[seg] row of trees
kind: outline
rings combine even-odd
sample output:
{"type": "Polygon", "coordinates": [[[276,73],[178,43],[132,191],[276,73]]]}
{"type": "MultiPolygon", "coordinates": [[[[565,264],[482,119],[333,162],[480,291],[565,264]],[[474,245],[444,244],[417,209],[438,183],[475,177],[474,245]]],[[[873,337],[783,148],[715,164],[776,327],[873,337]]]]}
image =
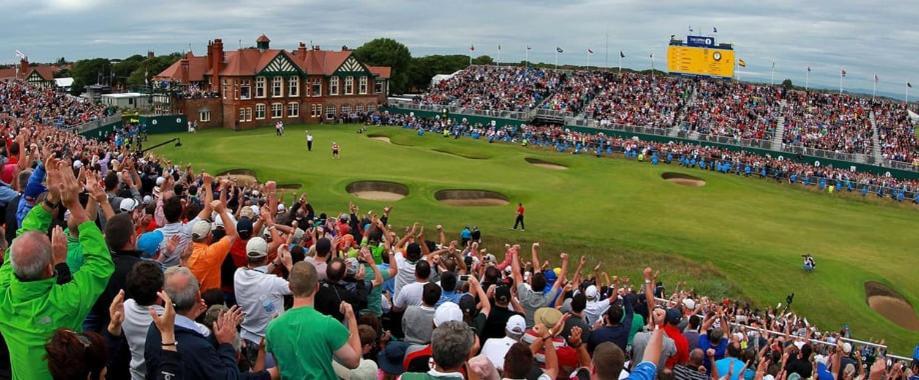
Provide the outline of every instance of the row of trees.
{"type": "Polygon", "coordinates": [[[55,75],[58,77],[73,77],[75,81],[70,91],[75,95],[82,93],[87,85],[104,84],[125,89],[143,86],[155,75],[167,68],[181,57],[181,53],[171,53],[173,54],[150,57],[139,55],[133,55],[121,60],[111,60],[104,58],[98,58],[79,60],[74,63],[71,69],[65,69],[55,75]]]}

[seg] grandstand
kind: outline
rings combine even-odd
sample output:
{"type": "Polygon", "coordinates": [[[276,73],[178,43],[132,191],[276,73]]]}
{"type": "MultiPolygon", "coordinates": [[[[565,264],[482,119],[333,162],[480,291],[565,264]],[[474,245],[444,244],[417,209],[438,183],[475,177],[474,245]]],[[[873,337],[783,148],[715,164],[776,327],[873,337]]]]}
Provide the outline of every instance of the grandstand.
{"type": "Polygon", "coordinates": [[[398,109],[447,111],[451,114],[497,116],[527,123],[541,122],[591,128],[598,131],[616,130],[734,146],[740,148],[757,148],[814,162],[853,164],[858,168],[880,173],[890,172],[894,176],[919,177],[919,147],[915,135],[915,120],[910,119],[901,104],[888,99],[872,99],[853,95],[788,89],[782,87],[703,77],[665,76],[626,72],[618,74],[601,69],[589,70],[559,70],[515,67],[472,66],[431,87],[413,102],[395,101],[390,104],[398,109]]]}

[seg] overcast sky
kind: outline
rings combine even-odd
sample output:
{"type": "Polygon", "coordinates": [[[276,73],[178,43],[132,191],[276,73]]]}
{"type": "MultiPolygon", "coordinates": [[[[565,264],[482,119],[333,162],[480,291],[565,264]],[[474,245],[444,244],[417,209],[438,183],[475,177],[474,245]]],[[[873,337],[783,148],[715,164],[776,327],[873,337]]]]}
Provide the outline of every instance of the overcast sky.
{"type": "Polygon", "coordinates": [[[16,49],[23,51],[33,61],[50,61],[62,56],[70,60],[102,56],[116,58],[153,50],[158,54],[191,49],[197,54],[204,52],[207,40],[222,37],[226,47],[251,46],[262,32],[272,38],[272,47],[294,48],[299,41],[317,44],[325,48],[355,47],[375,37],[391,37],[407,45],[415,56],[434,54],[467,54],[470,44],[476,45],[475,54],[498,55],[497,45],[502,45],[501,60],[518,62],[524,59],[525,45],[531,45],[530,61],[553,62],[557,45],[566,51],[558,57],[561,63],[587,65],[587,48],[594,50],[590,65],[605,65],[616,66],[620,49],[627,55],[623,66],[639,69],[650,68],[649,54],[655,54],[655,68],[665,68],[666,46],[670,35],[686,36],[691,25],[697,34],[714,35],[720,42],[733,42],[738,56],[748,64],[739,74],[742,80],[770,81],[770,67],[774,58],[776,83],[787,77],[803,85],[807,66],[811,66],[810,85],[838,89],[840,68],[847,70],[846,88],[870,91],[875,73],[880,77],[878,91],[903,98],[906,80],[918,83],[919,3],[906,1],[772,0],[697,1],[637,0],[518,0],[508,1],[466,0],[306,1],[284,0],[0,0],[0,63],[14,62],[16,49]]]}

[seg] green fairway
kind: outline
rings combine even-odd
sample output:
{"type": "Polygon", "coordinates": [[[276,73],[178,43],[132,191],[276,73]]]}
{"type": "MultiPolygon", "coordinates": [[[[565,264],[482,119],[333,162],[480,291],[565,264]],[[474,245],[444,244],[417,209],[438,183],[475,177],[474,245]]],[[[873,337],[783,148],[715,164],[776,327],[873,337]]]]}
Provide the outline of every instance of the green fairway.
{"type": "Polygon", "coordinates": [[[913,305],[919,304],[919,206],[846,194],[829,195],[767,180],[740,177],[663,164],[658,166],[621,159],[600,159],[587,155],[576,156],[469,139],[454,140],[431,134],[419,138],[412,130],[372,127],[367,134],[390,137],[392,144],[356,133],[358,126],[308,126],[316,138],[312,153],[306,153],[304,126],[289,127],[284,137],[276,137],[272,128],[246,131],[206,130],[195,134],[152,135],[147,146],[179,136],[183,145],[177,149],[171,144],[153,150],[177,163],[186,163],[213,173],[236,168],[254,169],[260,181],[272,179],[282,184],[302,184],[317,211],[341,212],[352,199],[365,211],[382,209],[387,203],[352,198],[344,188],[355,180],[387,180],[408,185],[409,196],[394,202],[393,225],[399,227],[418,221],[430,227],[442,223],[454,239],[464,225],[479,225],[490,251],[502,258],[504,242],[518,242],[525,246],[540,240],[544,257],[556,258],[559,251],[589,256],[589,268],[601,261],[606,271],[638,279],[645,264],[660,268],[665,286],[684,280],[703,295],[740,297],[762,306],[784,302],[786,294],[795,292],[794,309],[825,330],[837,330],[847,322],[855,338],[884,337],[895,353],[908,353],[919,339],[919,331],[910,331],[892,323],[867,307],[863,283],[872,279],[896,289],[913,305]],[[435,201],[433,193],[442,189],[486,189],[506,194],[511,204],[491,207],[454,207],[435,201]],[[688,187],[661,180],[662,172],[684,172],[706,180],[704,187],[688,187]],[[527,232],[511,231],[517,201],[526,205],[527,232]],[[811,253],[817,257],[818,271],[809,274],[801,271],[802,253],[811,253]],[[529,157],[567,166],[569,170],[552,170],[527,163],[529,157]],[[342,159],[332,161],[330,150],[332,140],[342,145],[342,159]]]}

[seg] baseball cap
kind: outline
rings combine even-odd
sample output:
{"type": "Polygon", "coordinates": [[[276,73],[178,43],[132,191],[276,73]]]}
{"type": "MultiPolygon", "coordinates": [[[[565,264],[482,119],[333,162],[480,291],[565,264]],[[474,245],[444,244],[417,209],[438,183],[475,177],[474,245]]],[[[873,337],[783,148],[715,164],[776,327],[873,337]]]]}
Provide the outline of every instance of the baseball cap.
{"type": "Polygon", "coordinates": [[[155,202],[155,198],[153,196],[149,195],[145,195],[143,198],[143,202],[145,205],[149,205],[154,203],[155,202]]]}
{"type": "Polygon", "coordinates": [[[555,325],[562,317],[562,313],[558,310],[554,308],[547,307],[543,307],[536,310],[534,314],[534,323],[541,323],[547,327],[551,327],[555,325]]]}
{"type": "Polygon", "coordinates": [[[674,325],[678,325],[682,317],[682,313],[677,308],[671,308],[666,311],[666,315],[665,320],[668,324],[674,325]]]}
{"type": "Polygon", "coordinates": [[[192,230],[192,237],[195,239],[201,239],[207,236],[207,235],[211,230],[211,223],[205,220],[199,220],[193,225],[192,230]]]}
{"type": "Polygon", "coordinates": [[[145,233],[139,236],[136,244],[137,250],[141,252],[143,258],[151,258],[155,256],[160,246],[164,239],[164,234],[160,231],[157,230],[145,233]]]}
{"type": "Polygon", "coordinates": [[[73,162],[73,168],[75,169],[79,169],[83,167],[83,165],[82,161],[78,160],[77,160],[73,162]]]}
{"type": "Polygon", "coordinates": [[[239,233],[247,232],[251,233],[253,228],[253,224],[251,220],[249,218],[243,217],[236,223],[236,228],[239,233]]]}
{"type": "Polygon", "coordinates": [[[277,207],[277,211],[282,212],[286,210],[286,208],[284,204],[282,203],[278,203],[277,207]]]}
{"type": "Polygon", "coordinates": [[[451,321],[463,321],[463,314],[460,308],[457,304],[448,301],[442,304],[435,309],[434,319],[433,319],[435,327],[437,327],[446,322],[451,321]]]}
{"type": "Polygon", "coordinates": [[[267,257],[267,253],[268,247],[267,242],[263,238],[259,237],[253,237],[247,242],[246,247],[247,257],[251,259],[257,259],[267,257]]]}
{"type": "Polygon", "coordinates": [[[850,343],[846,342],[844,343],[843,344],[843,348],[842,346],[843,352],[847,355],[849,355],[850,354],[852,350],[852,346],[850,343]]]}
{"type": "Polygon", "coordinates": [[[121,212],[132,212],[139,204],[135,199],[131,198],[124,198],[120,203],[119,208],[121,212]]]}
{"type": "Polygon", "coordinates": [[[515,314],[510,317],[506,323],[506,332],[517,335],[520,335],[524,333],[526,329],[525,319],[521,316],[515,314]]]}
{"type": "Polygon", "coordinates": [[[695,309],[695,302],[694,300],[690,298],[685,298],[687,299],[683,299],[682,303],[684,307],[685,307],[688,309],[695,309]]]}
{"type": "Polygon", "coordinates": [[[502,285],[495,288],[495,300],[499,302],[509,302],[511,297],[511,291],[509,287],[505,285],[502,285]]]}
{"type": "Polygon", "coordinates": [[[162,186],[165,182],[165,178],[161,176],[156,179],[156,185],[158,186],[162,186]]]}
{"type": "Polygon", "coordinates": [[[483,261],[486,263],[494,263],[496,262],[496,258],[494,254],[488,253],[483,256],[483,261]]]}
{"type": "Polygon", "coordinates": [[[585,295],[588,299],[595,300],[598,296],[598,288],[594,285],[589,285],[585,291],[585,295]]]}
{"type": "Polygon", "coordinates": [[[476,305],[475,298],[470,294],[464,294],[460,299],[458,304],[462,312],[465,314],[473,315],[476,310],[476,305]]]}

